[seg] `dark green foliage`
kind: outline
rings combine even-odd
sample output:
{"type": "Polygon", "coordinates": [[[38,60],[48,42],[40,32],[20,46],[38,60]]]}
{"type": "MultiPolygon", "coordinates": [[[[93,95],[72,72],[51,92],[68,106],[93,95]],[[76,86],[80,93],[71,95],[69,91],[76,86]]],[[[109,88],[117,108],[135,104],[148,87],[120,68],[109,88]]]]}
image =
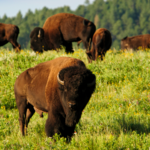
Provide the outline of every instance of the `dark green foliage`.
{"type": "MultiPolygon", "coordinates": [[[[90,20],[91,21],[95,22],[95,15],[96,17],[96,27],[99,28],[107,28],[111,32],[113,40],[113,42],[112,49],[113,47],[118,48],[120,48],[120,40],[126,36],[134,36],[136,35],[150,33],[150,28],[149,24],[150,18],[150,11],[149,9],[150,5],[150,1],[148,0],[123,0],[125,1],[119,0],[95,0],[91,5],[88,0],[86,0],[84,4],[85,5],[79,5],[77,9],[73,12],[68,6],[60,7],[56,9],[49,9],[45,7],[41,10],[36,10],[33,13],[30,9],[23,18],[22,13],[19,11],[16,17],[10,18],[5,15],[1,18],[0,17],[0,22],[5,23],[10,23],[18,25],[20,29],[20,33],[19,35],[18,42],[21,44],[22,48],[29,48],[30,46],[29,40],[30,40],[29,36],[31,31],[36,27],[42,27],[46,19],[51,16],[58,13],[63,12],[72,13],[86,18],[90,20]]],[[[8,44],[4,46],[7,47],[12,48],[11,44],[8,44]]]]}

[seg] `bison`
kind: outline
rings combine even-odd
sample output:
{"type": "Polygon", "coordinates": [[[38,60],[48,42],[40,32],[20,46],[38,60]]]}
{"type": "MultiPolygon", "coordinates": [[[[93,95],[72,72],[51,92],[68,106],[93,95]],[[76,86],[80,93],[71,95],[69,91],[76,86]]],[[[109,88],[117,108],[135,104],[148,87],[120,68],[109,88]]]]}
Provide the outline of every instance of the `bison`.
{"type": "Polygon", "coordinates": [[[25,126],[27,127],[30,119],[35,111],[35,107],[39,111],[48,113],[48,117],[46,122],[45,129],[46,133],[48,137],[52,137],[56,133],[63,137],[71,138],[74,132],[75,126],[79,121],[81,117],[82,112],[89,100],[91,96],[94,91],[96,83],[96,77],[91,71],[87,69],[85,65],[81,60],[73,58],[67,57],[60,57],[53,60],[38,64],[37,66],[28,69],[19,75],[15,82],[14,89],[15,94],[16,102],[19,112],[19,118],[20,128],[23,136],[25,133],[25,126]]]}
{"type": "Polygon", "coordinates": [[[92,42],[92,46],[91,50],[86,52],[88,56],[89,60],[89,62],[93,62],[91,61],[94,60],[96,61],[99,55],[100,57],[100,59],[103,60],[103,56],[104,58],[106,52],[108,51],[111,46],[112,42],[111,34],[108,30],[104,28],[101,28],[97,30],[96,31],[93,36],[92,42]]]}
{"type": "Polygon", "coordinates": [[[9,42],[11,43],[16,52],[20,51],[21,49],[20,43],[19,45],[17,42],[17,38],[19,33],[19,29],[16,25],[10,24],[8,24],[0,23],[0,46],[2,46],[8,43],[9,42]]]}
{"type": "Polygon", "coordinates": [[[31,40],[30,41],[31,45],[31,49],[33,49],[36,53],[36,51],[41,52],[49,50],[56,50],[60,48],[62,46],[60,45],[65,46],[65,49],[67,53],[72,52],[74,52],[72,46],[72,42],[76,42],[82,40],[84,45],[87,50],[89,46],[89,41],[92,37],[96,29],[94,23],[84,18],[73,14],[67,13],[59,13],[47,18],[43,26],[43,28],[38,27],[34,28],[30,35],[31,40]]]}
{"type": "Polygon", "coordinates": [[[146,34],[144,35],[140,35],[136,36],[128,37],[127,36],[121,40],[121,48],[122,50],[126,49],[130,49],[137,50],[139,47],[144,49],[149,48],[150,48],[150,34],[146,34]]]}

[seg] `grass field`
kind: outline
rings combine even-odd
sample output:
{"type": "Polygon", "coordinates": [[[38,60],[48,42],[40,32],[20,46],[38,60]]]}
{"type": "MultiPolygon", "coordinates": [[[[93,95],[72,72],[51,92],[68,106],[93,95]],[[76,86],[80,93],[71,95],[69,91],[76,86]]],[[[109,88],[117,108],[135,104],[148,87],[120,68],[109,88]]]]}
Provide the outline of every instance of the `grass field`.
{"type": "Polygon", "coordinates": [[[108,51],[103,62],[98,61],[89,65],[84,50],[76,50],[74,54],[65,54],[65,50],[62,50],[58,53],[54,51],[49,51],[42,54],[36,54],[28,50],[21,51],[21,53],[17,54],[13,51],[9,51],[2,48],[0,50],[0,149],[8,150],[12,149],[17,150],[19,149],[24,150],[44,150],[48,149],[61,150],[134,150],[146,150],[150,149],[150,51],[144,51],[140,50],[136,52],[132,52],[112,50],[108,51]],[[78,58],[84,61],[87,66],[96,76],[96,89],[85,109],[79,123],[77,124],[74,135],[71,142],[67,144],[64,138],[59,138],[59,136],[55,135],[56,142],[51,138],[46,137],[45,130],[45,125],[47,114],[44,114],[44,118],[40,118],[38,114],[34,114],[29,124],[28,131],[28,135],[24,137],[21,136],[21,133],[19,128],[18,113],[15,100],[13,86],[18,75],[28,68],[35,66],[36,64],[50,60],[61,56],[66,56],[78,58]]]}

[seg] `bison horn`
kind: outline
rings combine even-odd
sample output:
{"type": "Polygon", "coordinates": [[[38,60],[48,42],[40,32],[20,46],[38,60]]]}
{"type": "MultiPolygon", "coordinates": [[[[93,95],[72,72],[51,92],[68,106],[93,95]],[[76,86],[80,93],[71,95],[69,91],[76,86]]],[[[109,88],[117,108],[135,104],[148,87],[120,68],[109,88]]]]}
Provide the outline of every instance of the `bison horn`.
{"type": "Polygon", "coordinates": [[[41,32],[41,30],[39,30],[38,38],[40,38],[41,32]]]}
{"type": "Polygon", "coordinates": [[[64,81],[60,80],[59,76],[59,72],[57,75],[57,79],[60,84],[63,85],[64,85],[64,81]]]}
{"type": "Polygon", "coordinates": [[[87,84],[88,87],[93,86],[95,84],[95,80],[91,81],[93,82],[87,84]]]}

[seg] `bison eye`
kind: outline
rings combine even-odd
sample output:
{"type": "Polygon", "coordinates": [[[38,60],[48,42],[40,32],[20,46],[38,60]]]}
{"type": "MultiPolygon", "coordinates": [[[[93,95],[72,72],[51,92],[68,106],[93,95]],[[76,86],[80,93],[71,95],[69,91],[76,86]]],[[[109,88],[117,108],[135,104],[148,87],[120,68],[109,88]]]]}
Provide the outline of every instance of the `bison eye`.
{"type": "Polygon", "coordinates": [[[70,108],[74,109],[78,106],[74,103],[69,102],[68,104],[70,108]]]}

